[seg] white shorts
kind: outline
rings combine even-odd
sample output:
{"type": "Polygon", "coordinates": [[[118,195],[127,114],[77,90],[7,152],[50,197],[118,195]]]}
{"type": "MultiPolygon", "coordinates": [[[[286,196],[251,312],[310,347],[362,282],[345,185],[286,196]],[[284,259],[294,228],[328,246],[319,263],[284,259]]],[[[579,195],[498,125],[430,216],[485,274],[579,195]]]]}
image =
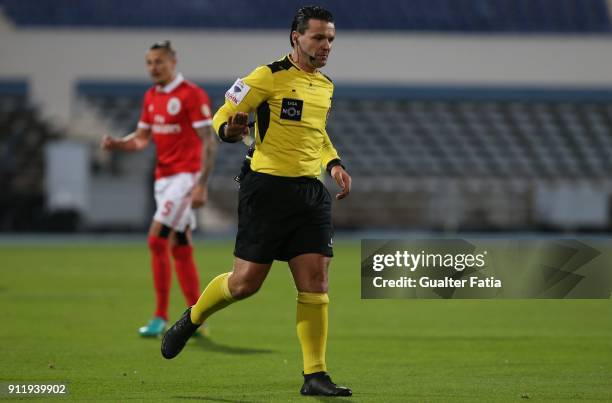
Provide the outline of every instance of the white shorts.
{"type": "Polygon", "coordinates": [[[192,192],[197,183],[200,173],[180,173],[178,174],[161,178],[156,180],[154,186],[156,209],[154,220],[159,222],[179,232],[184,232],[188,226],[192,230],[196,228],[196,220],[194,212],[191,207],[192,197],[192,192]]]}

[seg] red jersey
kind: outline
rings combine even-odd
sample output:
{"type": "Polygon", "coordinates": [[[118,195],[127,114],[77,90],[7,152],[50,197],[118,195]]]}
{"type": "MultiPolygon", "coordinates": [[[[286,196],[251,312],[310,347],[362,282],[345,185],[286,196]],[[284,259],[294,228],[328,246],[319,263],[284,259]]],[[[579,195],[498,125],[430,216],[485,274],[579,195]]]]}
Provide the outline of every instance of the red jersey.
{"type": "Polygon", "coordinates": [[[202,140],[198,135],[195,129],[211,125],[212,121],[210,104],[208,96],[205,91],[194,84],[184,79],[179,73],[172,82],[163,87],[158,85],[151,88],[145,93],[142,112],[138,127],[151,130],[157,153],[155,177],[160,178],[186,172],[193,173],[201,171],[202,163],[202,140]]]}

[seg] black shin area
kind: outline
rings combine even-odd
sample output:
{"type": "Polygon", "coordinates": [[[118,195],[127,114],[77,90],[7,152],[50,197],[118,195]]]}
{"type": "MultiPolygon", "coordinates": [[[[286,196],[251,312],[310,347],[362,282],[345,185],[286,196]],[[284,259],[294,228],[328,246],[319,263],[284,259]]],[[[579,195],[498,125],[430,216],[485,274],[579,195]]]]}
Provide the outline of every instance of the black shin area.
{"type": "Polygon", "coordinates": [[[189,241],[186,232],[175,232],[176,236],[177,244],[180,245],[189,245],[189,241]]]}
{"type": "Polygon", "coordinates": [[[165,225],[162,225],[160,230],[159,233],[159,237],[167,239],[172,231],[171,228],[165,225]]]}

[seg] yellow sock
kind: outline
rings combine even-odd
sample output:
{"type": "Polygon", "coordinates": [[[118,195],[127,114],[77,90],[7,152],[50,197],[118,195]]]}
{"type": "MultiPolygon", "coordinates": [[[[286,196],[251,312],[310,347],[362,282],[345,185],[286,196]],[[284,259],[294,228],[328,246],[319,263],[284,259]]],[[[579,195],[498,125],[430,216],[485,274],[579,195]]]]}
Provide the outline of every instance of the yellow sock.
{"type": "Polygon", "coordinates": [[[229,273],[224,273],[214,278],[210,283],[209,283],[196,303],[192,308],[190,317],[193,324],[201,324],[211,315],[215,312],[226,307],[235,301],[230,294],[228,283],[229,273]]]}
{"type": "Polygon", "coordinates": [[[328,327],[328,310],[329,298],[327,293],[316,293],[298,292],[297,303],[297,332],[303,354],[304,374],[309,374],[327,370],[325,360],[326,346],[328,327]]]}

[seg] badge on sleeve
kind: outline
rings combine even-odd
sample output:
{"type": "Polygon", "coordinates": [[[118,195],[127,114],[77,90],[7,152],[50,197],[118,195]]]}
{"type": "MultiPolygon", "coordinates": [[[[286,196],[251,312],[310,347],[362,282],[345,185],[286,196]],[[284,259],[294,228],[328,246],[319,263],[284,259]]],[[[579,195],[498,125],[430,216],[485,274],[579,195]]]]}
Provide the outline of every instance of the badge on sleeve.
{"type": "Polygon", "coordinates": [[[250,91],[250,87],[246,84],[239,77],[232,85],[225,94],[225,98],[231,102],[236,105],[240,104],[244,98],[248,93],[250,91]]]}

